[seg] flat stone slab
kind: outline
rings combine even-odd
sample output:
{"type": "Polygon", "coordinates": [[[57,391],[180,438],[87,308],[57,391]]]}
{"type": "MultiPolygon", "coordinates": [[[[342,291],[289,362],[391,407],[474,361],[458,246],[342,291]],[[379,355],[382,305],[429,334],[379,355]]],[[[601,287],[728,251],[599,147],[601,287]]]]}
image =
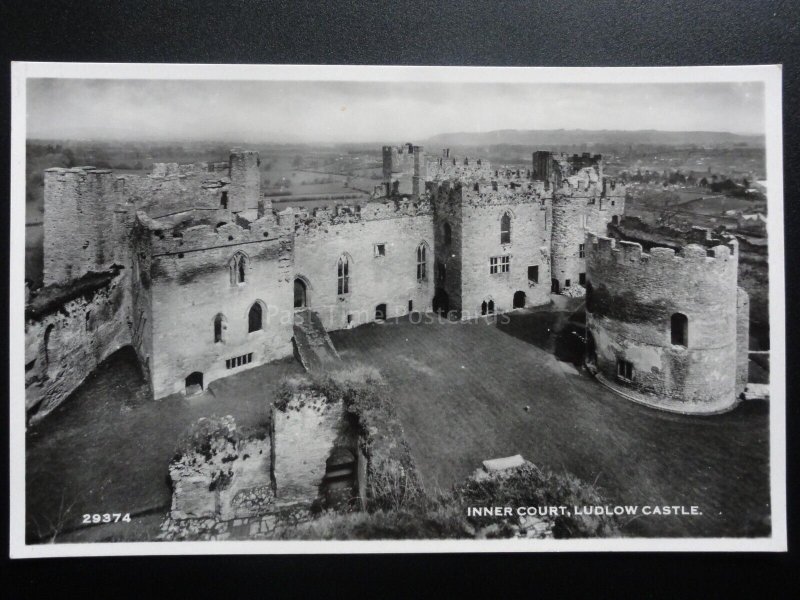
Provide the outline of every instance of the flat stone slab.
{"type": "Polygon", "coordinates": [[[769,400],[769,384],[748,383],[745,388],[744,393],[744,400],[769,400]]]}
{"type": "Polygon", "coordinates": [[[500,471],[521,466],[526,462],[521,455],[517,454],[512,456],[487,460],[483,461],[482,464],[485,471],[489,472],[500,471]]]}

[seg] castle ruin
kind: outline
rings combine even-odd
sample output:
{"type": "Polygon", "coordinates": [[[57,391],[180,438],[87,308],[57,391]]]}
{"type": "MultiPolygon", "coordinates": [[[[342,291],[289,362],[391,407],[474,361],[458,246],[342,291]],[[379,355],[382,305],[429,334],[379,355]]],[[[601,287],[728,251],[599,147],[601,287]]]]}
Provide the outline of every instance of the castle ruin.
{"type": "Polygon", "coordinates": [[[290,207],[278,212],[262,194],[259,154],[234,148],[227,162],[189,165],[155,164],[149,176],[120,175],[91,167],[49,169],[45,175],[44,287],[31,297],[26,314],[26,406],[31,420],[43,417],[65,399],[104,358],[125,345],[134,347],[154,399],[202,390],[212,381],[295,353],[295,314],[311,314],[326,332],[431,309],[462,319],[550,303],[550,293],[583,294],[584,286],[591,290],[588,324],[600,376],[617,382],[618,357],[636,363],[634,380],[640,392],[719,409],[733,402],[742,378],[727,373],[741,356],[746,298],[736,291],[736,244],[712,247],[714,256],[699,256],[694,246],[678,257],[653,249],[649,256],[622,245],[614,249],[602,235],[624,214],[625,187],[603,173],[602,156],[534,152],[529,169],[495,167],[484,159],[453,156],[447,148],[437,157],[427,156],[421,145],[383,146],[383,182],[367,202],[305,210],[290,207]],[[663,342],[666,310],[689,318],[689,348],[682,354],[663,342]],[[718,375],[701,386],[702,376],[712,365],[718,375]],[[692,295],[707,282],[703,297],[692,295]]]}

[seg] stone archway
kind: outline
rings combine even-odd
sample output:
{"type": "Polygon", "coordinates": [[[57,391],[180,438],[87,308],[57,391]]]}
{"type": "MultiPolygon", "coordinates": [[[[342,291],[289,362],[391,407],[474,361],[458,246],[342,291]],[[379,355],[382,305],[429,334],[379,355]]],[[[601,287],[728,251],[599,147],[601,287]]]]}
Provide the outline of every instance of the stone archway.
{"type": "Polygon", "coordinates": [[[519,290],[514,293],[513,300],[513,308],[524,308],[526,300],[526,295],[524,291],[519,290]]]}
{"type": "Polygon", "coordinates": [[[185,378],[185,393],[187,396],[201,393],[203,390],[203,372],[194,372],[185,378]]]}

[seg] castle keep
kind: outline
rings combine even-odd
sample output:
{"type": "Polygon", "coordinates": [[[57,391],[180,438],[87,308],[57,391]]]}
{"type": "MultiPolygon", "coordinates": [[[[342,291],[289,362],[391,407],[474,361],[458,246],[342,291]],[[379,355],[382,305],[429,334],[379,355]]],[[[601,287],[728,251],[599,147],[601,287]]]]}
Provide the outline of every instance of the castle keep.
{"type": "Polygon", "coordinates": [[[461,319],[550,303],[551,292],[580,296],[588,287],[593,308],[588,317],[594,359],[601,377],[642,393],[722,409],[742,384],[724,368],[741,359],[742,325],[746,325],[746,297],[736,293],[736,243],[698,246],[674,256],[656,248],[648,254],[602,237],[624,212],[625,187],[604,175],[601,156],[534,152],[528,169],[494,167],[486,160],[454,155],[447,148],[438,156],[428,156],[421,146],[382,147],[383,181],[371,198],[358,204],[276,211],[262,193],[259,154],[234,148],[227,162],[194,165],[156,164],[149,176],[118,175],[91,167],[48,170],[45,175],[44,287],[31,298],[26,315],[26,404],[31,418],[41,418],[66,398],[103,359],[126,344],[134,347],[154,398],[203,390],[211,381],[296,353],[298,322],[335,330],[416,312],[439,311],[461,319]],[[689,321],[688,347],[676,348],[663,339],[672,314],[683,314],[689,321]],[[635,364],[635,376],[619,378],[619,359],[635,364]]]}

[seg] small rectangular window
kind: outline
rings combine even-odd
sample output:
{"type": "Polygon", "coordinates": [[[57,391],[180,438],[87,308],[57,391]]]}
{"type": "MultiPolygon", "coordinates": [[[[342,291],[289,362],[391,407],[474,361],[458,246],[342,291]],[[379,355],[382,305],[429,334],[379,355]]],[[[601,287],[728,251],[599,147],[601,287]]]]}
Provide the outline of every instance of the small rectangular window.
{"type": "Polygon", "coordinates": [[[413,311],[413,302],[414,301],[410,300],[408,302],[408,311],[411,312],[413,311]]]}
{"type": "Polygon", "coordinates": [[[347,323],[348,325],[352,323],[353,319],[353,315],[352,314],[348,314],[347,317],[347,323]]]}
{"type": "Polygon", "coordinates": [[[585,272],[579,274],[579,284],[581,285],[585,285],[586,283],[586,274],[585,272]]]}
{"type": "Polygon", "coordinates": [[[579,244],[579,257],[581,258],[585,258],[585,244],[579,244]]]}
{"type": "Polygon", "coordinates": [[[502,256],[498,257],[490,257],[490,274],[505,273],[510,272],[510,256],[502,256]]]}
{"type": "Polygon", "coordinates": [[[539,283],[539,269],[538,265],[534,266],[528,266],[528,279],[530,283],[539,283]]]}
{"type": "Polygon", "coordinates": [[[619,379],[629,382],[633,380],[633,364],[629,361],[621,359],[617,359],[617,375],[619,379]]]}
{"type": "Polygon", "coordinates": [[[566,279],[565,282],[565,288],[567,288],[571,287],[571,281],[570,279],[566,279]]]}
{"type": "Polygon", "coordinates": [[[385,243],[379,243],[374,245],[374,256],[377,257],[384,257],[386,254],[386,248],[385,243]]]}
{"type": "Polygon", "coordinates": [[[228,193],[227,191],[223,191],[222,193],[221,191],[220,204],[221,208],[226,209],[228,208],[228,193]]]}

